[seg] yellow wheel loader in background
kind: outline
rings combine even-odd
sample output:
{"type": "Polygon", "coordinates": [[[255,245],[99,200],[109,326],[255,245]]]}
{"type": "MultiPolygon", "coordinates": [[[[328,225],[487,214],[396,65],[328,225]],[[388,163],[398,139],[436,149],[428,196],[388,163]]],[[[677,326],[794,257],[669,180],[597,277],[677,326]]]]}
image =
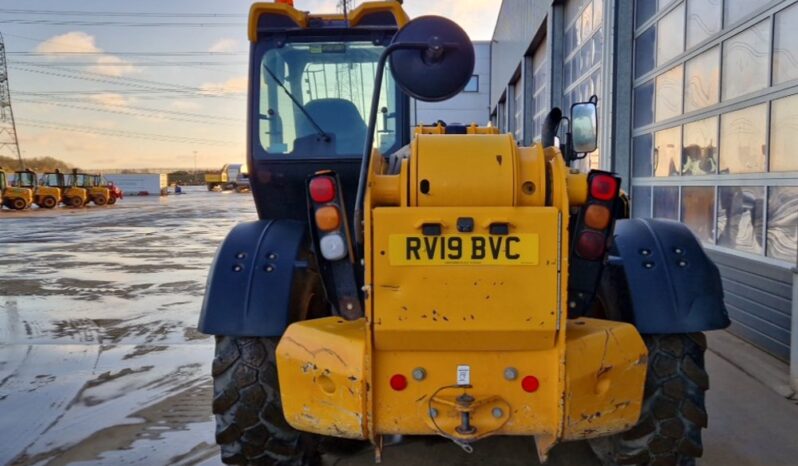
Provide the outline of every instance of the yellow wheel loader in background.
{"type": "Polygon", "coordinates": [[[76,180],[71,176],[68,183],[65,175],[57,169],[53,172],[48,172],[44,174],[41,180],[42,185],[58,189],[61,195],[61,201],[64,205],[77,208],[83,207],[88,200],[87,190],[74,184],[76,180]]]}
{"type": "Polygon", "coordinates": [[[25,171],[17,171],[14,178],[4,190],[2,198],[4,206],[15,210],[23,210],[28,208],[34,203],[34,189],[30,187],[31,183],[35,184],[35,175],[30,175],[25,171]],[[33,176],[33,181],[30,180],[30,176],[33,176]]]}
{"type": "Polygon", "coordinates": [[[85,189],[87,193],[87,202],[91,201],[98,206],[105,206],[110,198],[111,195],[110,190],[107,186],[99,185],[97,183],[98,176],[93,174],[80,173],[76,170],[72,170],[74,172],[70,175],[69,184],[75,186],[85,189]]]}
{"type": "Polygon", "coordinates": [[[61,192],[59,188],[39,184],[39,180],[36,173],[29,169],[15,172],[15,178],[14,185],[19,188],[28,189],[32,191],[32,195],[33,203],[42,208],[51,209],[57,206],[61,201],[61,192]]]}
{"type": "Polygon", "coordinates": [[[220,246],[210,272],[198,329],[216,337],[213,410],[224,464],[312,465],[337,439],[370,441],[379,460],[385,435],[438,435],[471,451],[485,437],[501,435],[533,436],[542,462],[557,442],[588,439],[603,464],[690,465],[702,454],[701,431],[707,420],[704,398],[708,385],[702,332],[729,326],[719,273],[690,231],[680,223],[648,219],[624,219],[628,211],[619,176],[603,171],[579,172],[570,164],[597,148],[597,99],[572,105],[567,117],[556,107],[546,117],[541,143],[521,148],[510,134],[474,124],[409,128],[409,96],[423,101],[443,101],[461,92],[473,73],[474,50],[466,34],[452,21],[430,15],[410,21],[398,1],[365,2],[345,15],[312,14],[294,9],[290,0],[252,5],[249,24],[250,54],[248,162],[253,194],[260,220],[237,225],[220,246]]]}

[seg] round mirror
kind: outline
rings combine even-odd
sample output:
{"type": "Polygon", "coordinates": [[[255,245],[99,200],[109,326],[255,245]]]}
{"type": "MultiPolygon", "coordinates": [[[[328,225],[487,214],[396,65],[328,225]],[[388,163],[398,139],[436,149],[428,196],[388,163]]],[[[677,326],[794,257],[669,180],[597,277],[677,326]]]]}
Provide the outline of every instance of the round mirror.
{"type": "Polygon", "coordinates": [[[473,73],[475,61],[475,52],[469,37],[461,27],[452,21],[438,16],[422,16],[407,23],[394,37],[393,44],[426,44],[427,48],[398,49],[390,55],[390,69],[398,85],[410,96],[422,101],[435,102],[449,99],[462,91],[469,81],[473,73]]]}

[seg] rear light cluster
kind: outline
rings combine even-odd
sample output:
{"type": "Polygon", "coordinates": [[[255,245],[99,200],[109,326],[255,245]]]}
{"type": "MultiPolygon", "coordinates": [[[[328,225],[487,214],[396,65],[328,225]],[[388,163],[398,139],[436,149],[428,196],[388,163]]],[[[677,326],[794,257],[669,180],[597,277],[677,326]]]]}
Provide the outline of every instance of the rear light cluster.
{"type": "Polygon", "coordinates": [[[619,194],[620,180],[608,172],[592,171],[588,177],[589,191],[588,203],[583,209],[581,220],[578,225],[574,246],[574,251],[578,257],[590,261],[595,261],[603,259],[606,251],[608,237],[611,232],[612,220],[612,213],[619,194]]]}
{"type": "Polygon", "coordinates": [[[308,189],[313,205],[313,215],[316,227],[319,231],[319,246],[322,257],[330,261],[336,261],[347,257],[349,250],[338,194],[337,182],[333,175],[322,174],[311,178],[308,185],[308,189]]]}

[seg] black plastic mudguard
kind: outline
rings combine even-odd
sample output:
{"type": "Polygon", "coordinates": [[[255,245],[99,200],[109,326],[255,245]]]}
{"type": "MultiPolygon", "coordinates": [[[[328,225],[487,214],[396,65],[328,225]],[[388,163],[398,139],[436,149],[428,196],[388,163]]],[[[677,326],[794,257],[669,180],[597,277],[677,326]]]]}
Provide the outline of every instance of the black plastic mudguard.
{"type": "Polygon", "coordinates": [[[300,249],[306,240],[308,227],[305,223],[291,220],[261,220],[239,224],[233,228],[217,251],[208,276],[205,295],[198,327],[199,332],[212,335],[265,337],[282,335],[291,320],[291,296],[297,268],[308,266],[298,259],[300,249]]]}
{"type": "Polygon", "coordinates": [[[632,311],[630,319],[640,333],[689,333],[726,328],[731,324],[724,304],[721,277],[717,267],[706,254],[698,240],[686,226],[675,221],[655,219],[630,219],[616,221],[613,251],[621,258],[630,296],[632,311]]]}

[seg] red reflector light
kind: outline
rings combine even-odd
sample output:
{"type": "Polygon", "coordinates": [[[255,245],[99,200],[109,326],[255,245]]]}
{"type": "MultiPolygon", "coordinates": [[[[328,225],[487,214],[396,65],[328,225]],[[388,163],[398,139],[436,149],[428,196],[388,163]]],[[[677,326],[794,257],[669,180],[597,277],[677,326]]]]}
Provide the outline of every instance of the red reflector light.
{"type": "Polygon", "coordinates": [[[309,184],[310,195],[314,202],[323,203],[331,202],[335,198],[336,192],[335,182],[330,176],[319,176],[312,179],[309,184]]]}
{"type": "Polygon", "coordinates": [[[390,387],[396,391],[401,391],[405,389],[408,384],[407,379],[404,375],[396,374],[391,377],[390,382],[390,387]]]}
{"type": "Polygon", "coordinates": [[[575,248],[578,255],[582,258],[588,260],[597,260],[603,257],[605,250],[605,242],[604,235],[594,231],[582,231],[579,236],[575,248]]]}
{"type": "Polygon", "coordinates": [[[527,376],[522,379],[522,388],[525,392],[532,393],[538,390],[540,383],[538,379],[534,376],[527,376]]]}
{"type": "Polygon", "coordinates": [[[618,180],[613,176],[605,174],[600,174],[592,177],[590,184],[590,193],[593,198],[604,201],[610,201],[616,197],[618,189],[618,180]]]}

